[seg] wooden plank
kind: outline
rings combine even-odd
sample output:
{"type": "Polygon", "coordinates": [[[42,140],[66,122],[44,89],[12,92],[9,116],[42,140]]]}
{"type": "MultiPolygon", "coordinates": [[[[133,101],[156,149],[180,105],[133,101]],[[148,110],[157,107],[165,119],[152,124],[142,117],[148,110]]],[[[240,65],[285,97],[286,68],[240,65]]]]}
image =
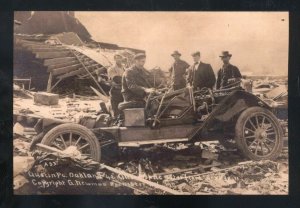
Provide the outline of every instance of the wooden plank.
{"type": "Polygon", "coordinates": [[[71,61],[58,64],[48,65],[48,72],[49,72],[53,69],[60,68],[76,64],[80,63],[76,60],[75,61],[71,61]]]}
{"type": "Polygon", "coordinates": [[[42,52],[66,52],[70,50],[63,48],[47,47],[49,48],[42,47],[44,48],[33,48],[31,51],[35,53],[42,52]]]}
{"type": "Polygon", "coordinates": [[[66,155],[64,152],[56,148],[48,146],[49,145],[45,145],[43,144],[40,143],[36,144],[37,147],[43,151],[51,153],[57,153],[61,155],[66,155]]]}
{"type": "MultiPolygon", "coordinates": [[[[57,64],[51,65],[48,66],[48,72],[49,72],[53,69],[60,68],[76,64],[81,63],[77,60],[73,61],[57,64]]],[[[84,62],[84,64],[89,65],[95,62],[91,60],[90,61],[84,62]]]]}
{"type": "Polygon", "coordinates": [[[76,57],[69,56],[69,57],[58,58],[48,59],[44,60],[44,65],[47,66],[51,65],[64,63],[69,61],[73,61],[77,60],[76,57]]]}
{"type": "Polygon", "coordinates": [[[106,165],[102,164],[101,163],[101,167],[106,169],[117,174],[122,175],[129,178],[142,183],[150,186],[165,192],[170,194],[179,195],[186,194],[178,191],[177,191],[165,186],[159,184],[145,179],[128,173],[124,171],[116,169],[106,165]]]}
{"type": "Polygon", "coordinates": [[[52,58],[56,58],[67,57],[71,55],[71,53],[67,51],[68,52],[40,52],[36,53],[36,58],[45,59],[52,58]]]}
{"type": "Polygon", "coordinates": [[[57,76],[58,79],[63,79],[73,76],[79,75],[80,74],[85,73],[85,70],[81,68],[82,69],[75,70],[77,71],[72,71],[62,75],[57,76]]]}
{"type": "MultiPolygon", "coordinates": [[[[50,71],[52,71],[54,75],[59,75],[64,73],[68,73],[74,71],[76,71],[76,74],[73,74],[72,76],[80,74],[85,72],[84,67],[83,69],[82,64],[76,64],[76,65],[64,67],[59,69],[54,69],[50,71]]],[[[99,64],[95,64],[95,65],[88,66],[87,68],[90,68],[95,67],[99,64]]]]}
{"type": "Polygon", "coordinates": [[[81,64],[77,64],[73,65],[60,68],[57,68],[50,71],[56,76],[57,75],[58,75],[70,72],[71,71],[73,71],[79,69],[81,66],[81,64]]]}
{"type": "MultiPolygon", "coordinates": [[[[94,71],[91,71],[91,74],[96,74],[97,70],[99,70],[104,68],[106,67],[101,66],[103,67],[92,69],[94,71]]],[[[80,78],[85,78],[89,76],[89,74],[83,74],[85,75],[80,75],[80,78]]],[[[108,76],[104,74],[100,74],[100,76],[106,77],[108,76]]]]}
{"type": "MultiPolygon", "coordinates": [[[[86,70],[83,68],[79,68],[78,70],[72,71],[62,75],[60,75],[56,78],[62,79],[67,78],[73,76],[79,75],[85,73],[86,75],[86,70]]],[[[94,70],[96,69],[89,69],[92,71],[89,73],[94,73],[94,70]]],[[[95,66],[89,66],[88,68],[92,67],[96,67],[96,65],[98,65],[99,64],[95,64],[95,66]]]]}
{"type": "Polygon", "coordinates": [[[97,90],[91,86],[90,87],[94,92],[102,101],[107,102],[109,101],[109,97],[104,95],[97,90]]]}
{"type": "Polygon", "coordinates": [[[63,80],[61,79],[60,79],[51,87],[51,91],[63,80]]]}
{"type": "Polygon", "coordinates": [[[51,93],[49,92],[51,92],[52,84],[52,80],[53,76],[52,72],[50,72],[47,85],[47,92],[51,93]]]}
{"type": "Polygon", "coordinates": [[[29,43],[20,42],[22,46],[26,47],[31,46],[45,46],[46,44],[47,43],[39,42],[27,42],[29,43]]]}
{"type": "Polygon", "coordinates": [[[161,173],[155,173],[156,176],[162,176],[166,175],[175,174],[186,172],[195,171],[193,170],[205,169],[215,167],[217,167],[221,165],[221,163],[217,164],[205,165],[200,165],[195,167],[183,169],[177,170],[161,173]]]}
{"type": "Polygon", "coordinates": [[[65,49],[67,48],[60,46],[56,46],[44,45],[42,46],[33,45],[29,46],[24,47],[28,49],[28,50],[43,49],[65,49]]]}
{"type": "Polygon", "coordinates": [[[176,143],[174,142],[185,142],[189,140],[188,138],[176,138],[172,139],[168,139],[154,140],[138,141],[119,142],[118,145],[118,146],[123,147],[140,147],[141,145],[154,144],[159,144],[172,142],[176,143]]]}

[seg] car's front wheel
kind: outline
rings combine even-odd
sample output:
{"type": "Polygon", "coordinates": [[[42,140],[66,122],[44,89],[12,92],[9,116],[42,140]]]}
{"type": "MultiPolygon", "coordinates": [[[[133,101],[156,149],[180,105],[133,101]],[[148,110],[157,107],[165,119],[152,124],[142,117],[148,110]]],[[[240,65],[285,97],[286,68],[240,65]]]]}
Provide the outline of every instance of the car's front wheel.
{"type": "Polygon", "coordinates": [[[277,119],[272,112],[267,109],[260,107],[250,107],[241,113],[241,114],[237,120],[235,127],[235,134],[236,143],[238,148],[244,155],[250,159],[255,160],[261,160],[268,159],[272,160],[278,157],[282,150],[283,146],[283,134],[282,129],[277,119]]]}
{"type": "Polygon", "coordinates": [[[80,152],[81,155],[89,157],[96,161],[100,161],[101,152],[99,143],[97,138],[93,132],[82,125],[70,123],[65,123],[67,124],[62,124],[55,127],[46,133],[41,142],[41,143],[49,146],[54,147],[62,151],[67,151],[80,152]]]}

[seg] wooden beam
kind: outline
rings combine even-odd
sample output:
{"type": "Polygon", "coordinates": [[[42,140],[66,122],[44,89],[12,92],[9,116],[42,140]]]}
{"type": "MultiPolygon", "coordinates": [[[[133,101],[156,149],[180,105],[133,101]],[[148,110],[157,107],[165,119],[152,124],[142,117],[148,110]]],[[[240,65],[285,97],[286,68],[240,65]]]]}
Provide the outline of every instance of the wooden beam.
{"type": "Polygon", "coordinates": [[[69,72],[62,75],[57,76],[58,79],[64,79],[69,77],[78,75],[86,72],[85,71],[85,70],[81,68],[82,69],[77,69],[79,70],[69,72]]]}
{"type": "Polygon", "coordinates": [[[27,42],[29,43],[20,42],[22,46],[26,47],[31,46],[41,46],[48,45],[46,43],[42,42],[27,42]]]}
{"type": "MultiPolygon", "coordinates": [[[[106,68],[102,66],[99,68],[91,69],[94,71],[91,71],[91,74],[96,74],[96,71],[101,69],[106,68]]],[[[83,74],[85,75],[80,75],[80,78],[85,78],[89,76],[89,74],[83,74]]],[[[107,75],[101,74],[101,76],[106,76],[107,78],[107,75]]]]}
{"type": "MultiPolygon", "coordinates": [[[[56,78],[62,79],[67,78],[73,76],[79,75],[85,73],[86,75],[86,70],[83,68],[79,68],[78,70],[72,71],[62,75],[60,75],[56,78]]],[[[89,69],[93,71],[89,72],[93,74],[94,72],[94,71],[98,68],[94,69],[89,69]]],[[[96,66],[91,66],[94,67],[96,66]]],[[[97,63],[96,65],[98,65],[97,63]]]]}
{"type": "Polygon", "coordinates": [[[47,93],[48,91],[50,94],[51,91],[52,86],[51,88],[52,85],[52,82],[53,74],[50,72],[47,85],[47,93]]]}
{"type": "Polygon", "coordinates": [[[221,165],[221,163],[217,164],[207,165],[200,165],[195,167],[184,169],[177,170],[173,171],[171,171],[160,173],[155,173],[156,176],[161,176],[173,174],[176,174],[184,172],[188,172],[196,170],[203,169],[203,170],[208,168],[217,167],[221,165]]]}
{"type": "Polygon", "coordinates": [[[42,47],[44,48],[32,48],[32,49],[31,51],[35,53],[42,52],[66,52],[70,50],[63,48],[47,47],[49,48],[42,47]]]}
{"type": "Polygon", "coordinates": [[[60,79],[51,87],[51,91],[63,80],[61,79],[60,79]]]}
{"type": "Polygon", "coordinates": [[[66,52],[40,52],[36,53],[36,58],[44,59],[53,58],[67,57],[71,55],[72,54],[68,51],[66,52]]]}
{"type": "MultiPolygon", "coordinates": [[[[48,72],[49,72],[53,69],[60,68],[76,64],[81,63],[77,60],[73,61],[57,64],[53,65],[49,65],[48,68],[48,72]]],[[[92,60],[91,60],[84,62],[84,64],[89,65],[94,64],[92,63],[96,63],[92,60]]]]}
{"type": "Polygon", "coordinates": [[[76,57],[72,57],[71,56],[67,57],[59,58],[48,59],[44,60],[44,65],[47,66],[51,65],[64,63],[70,61],[77,61],[76,57]]]}
{"type": "Polygon", "coordinates": [[[49,65],[48,66],[48,72],[49,72],[53,69],[60,68],[76,64],[80,63],[76,60],[75,61],[71,61],[57,64],[49,65]]]}
{"type": "Polygon", "coordinates": [[[90,87],[93,91],[99,98],[105,102],[108,102],[109,101],[109,97],[104,95],[97,90],[91,86],[90,87]]]}
{"type": "Polygon", "coordinates": [[[128,173],[124,171],[114,168],[111,167],[103,164],[100,164],[102,168],[104,168],[112,172],[117,174],[122,175],[129,178],[142,183],[160,190],[170,194],[179,195],[186,194],[178,191],[177,191],[165,186],[159,184],[145,179],[128,173]]]}
{"type": "Polygon", "coordinates": [[[60,68],[52,69],[51,71],[55,76],[58,75],[70,72],[71,71],[73,71],[78,69],[83,65],[79,64],[75,64],[75,65],[68,66],[60,68]]]}
{"type": "Polygon", "coordinates": [[[28,49],[28,50],[43,49],[55,49],[53,50],[58,49],[66,49],[65,47],[59,46],[42,45],[41,46],[37,45],[32,45],[30,46],[29,46],[24,47],[28,49]]]}

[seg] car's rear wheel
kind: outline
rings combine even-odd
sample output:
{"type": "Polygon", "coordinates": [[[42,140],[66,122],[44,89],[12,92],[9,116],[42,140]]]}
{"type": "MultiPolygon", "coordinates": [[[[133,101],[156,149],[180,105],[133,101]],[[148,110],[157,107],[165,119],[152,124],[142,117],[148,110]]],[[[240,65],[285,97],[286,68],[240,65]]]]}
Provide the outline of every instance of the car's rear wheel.
{"type": "Polygon", "coordinates": [[[100,161],[101,154],[100,145],[96,137],[92,131],[81,125],[77,124],[68,123],[66,124],[62,124],[55,127],[46,133],[41,142],[43,144],[54,147],[62,151],[70,150],[71,151],[79,151],[82,156],[86,156],[91,158],[96,161],[100,161]]]}
{"type": "Polygon", "coordinates": [[[255,160],[274,159],[279,156],[282,150],[283,146],[283,134],[282,129],[276,117],[267,109],[260,107],[251,107],[242,112],[237,121],[235,128],[235,134],[236,143],[238,148],[244,155],[250,159],[255,160]]]}

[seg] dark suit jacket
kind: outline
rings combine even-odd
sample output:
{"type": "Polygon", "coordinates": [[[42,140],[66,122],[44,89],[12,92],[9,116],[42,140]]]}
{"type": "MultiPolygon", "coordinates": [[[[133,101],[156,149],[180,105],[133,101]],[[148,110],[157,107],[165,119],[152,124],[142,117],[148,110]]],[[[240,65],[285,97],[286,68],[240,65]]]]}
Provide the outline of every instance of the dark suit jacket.
{"type": "Polygon", "coordinates": [[[223,67],[218,71],[218,75],[217,80],[216,89],[218,89],[226,87],[229,83],[228,84],[228,79],[235,78],[242,78],[242,76],[239,70],[236,66],[230,64],[226,67],[227,68],[223,67]]]}
{"type": "Polygon", "coordinates": [[[151,87],[150,83],[148,81],[150,74],[146,69],[139,69],[135,66],[132,66],[132,67],[126,70],[125,71],[122,77],[122,93],[125,101],[138,101],[143,100],[146,94],[145,92],[145,88],[147,88],[151,87]]]}
{"type": "Polygon", "coordinates": [[[204,87],[210,88],[212,89],[215,84],[216,80],[216,78],[212,68],[210,64],[208,64],[200,62],[197,69],[193,69],[195,68],[192,66],[188,74],[188,82],[191,84],[193,84],[194,89],[200,89],[204,87]]]}

